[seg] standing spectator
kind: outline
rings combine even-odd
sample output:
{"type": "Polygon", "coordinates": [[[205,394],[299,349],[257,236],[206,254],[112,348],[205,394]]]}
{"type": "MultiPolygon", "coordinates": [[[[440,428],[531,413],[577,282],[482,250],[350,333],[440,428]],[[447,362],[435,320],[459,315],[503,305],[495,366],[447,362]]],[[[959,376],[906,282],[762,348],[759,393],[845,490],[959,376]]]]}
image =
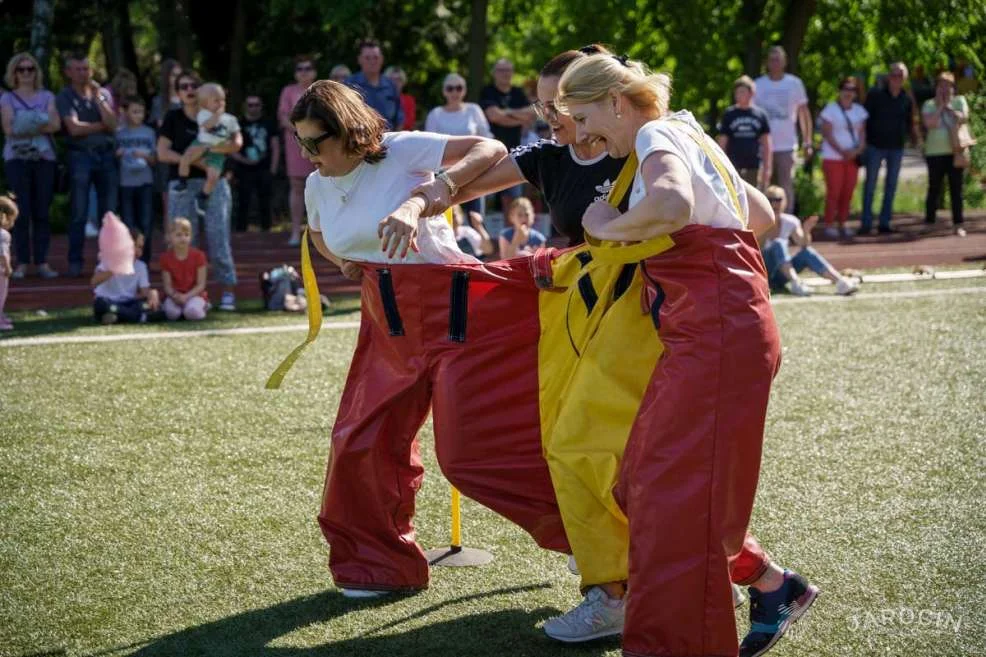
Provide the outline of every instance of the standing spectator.
{"type": "Polygon", "coordinates": [[[294,78],[296,82],[286,86],[282,89],[279,99],[277,113],[278,121],[282,129],[285,158],[285,168],[289,183],[289,208],[291,219],[291,232],[288,245],[297,247],[300,243],[302,218],[305,212],[304,191],[306,178],[314,170],[314,166],[302,153],[294,138],[294,128],[289,119],[292,110],[307,88],[315,81],[317,74],[313,58],[306,55],[300,55],[295,58],[294,78]]]}
{"type": "Polygon", "coordinates": [[[269,231],[271,224],[271,210],[272,178],[276,176],[280,159],[280,143],[277,126],[274,121],[263,117],[263,102],[259,95],[248,95],[244,104],[244,116],[240,123],[243,136],[243,149],[238,153],[233,153],[232,158],[236,161],[235,171],[237,186],[237,211],[236,230],[247,231],[250,202],[256,192],[259,209],[259,222],[262,230],[269,231]]]}
{"type": "Polygon", "coordinates": [[[151,254],[153,207],[153,169],[155,162],[156,138],[153,130],[144,123],[145,115],[144,101],[137,95],[123,99],[123,123],[116,134],[120,173],[121,203],[121,217],[129,228],[139,230],[143,241],[141,258],[145,265],[149,263],[151,254]]]}
{"type": "MultiPolygon", "coordinates": [[[[475,103],[463,102],[466,95],[466,80],[458,73],[450,73],[445,78],[443,84],[443,92],[446,102],[443,106],[433,108],[426,117],[425,131],[457,136],[473,136],[492,137],[490,126],[482,109],[475,103]]],[[[482,213],[482,198],[477,198],[461,205],[467,217],[472,212],[482,213]]]]}
{"type": "Polygon", "coordinates": [[[357,90],[363,97],[364,101],[385,119],[389,130],[398,131],[404,124],[404,112],[398,90],[393,81],[381,73],[384,60],[379,43],[371,39],[365,39],[358,47],[358,63],[361,71],[346,79],[345,84],[357,90]]]}
{"type": "MultiPolygon", "coordinates": [[[[183,72],[181,66],[175,59],[167,59],[161,62],[158,92],[152,99],[149,116],[149,120],[155,130],[159,130],[162,124],[164,116],[169,110],[182,108],[176,85],[178,76],[183,72]]],[[[155,191],[161,195],[162,216],[168,216],[167,200],[168,196],[167,189],[169,167],[167,163],[157,162],[154,172],[155,191]]],[[[150,238],[149,232],[146,238],[150,238]]],[[[169,231],[165,230],[165,235],[169,231]]]]}
{"type": "Polygon", "coordinates": [[[341,64],[336,64],[331,70],[329,78],[331,80],[340,83],[345,83],[345,80],[353,74],[347,65],[341,64]]]}
{"type": "Polygon", "coordinates": [[[812,124],[805,87],[800,78],[785,72],[786,62],[786,51],[780,46],[773,46],[768,52],[767,65],[768,73],[756,79],[755,84],[756,91],[755,104],[765,110],[770,121],[770,130],[773,153],[772,166],[773,178],[785,191],[788,202],[788,211],[792,211],[795,201],[793,181],[794,153],[797,143],[796,125],[800,128],[803,154],[806,159],[812,158],[812,124]]]}
{"type": "Polygon", "coordinates": [[[891,64],[886,84],[873,89],[866,95],[865,108],[869,115],[866,126],[868,146],[864,156],[866,171],[860,234],[869,234],[872,228],[872,205],[878,176],[882,162],[886,161],[887,170],[878,232],[884,234],[892,232],[890,222],[906,137],[910,133],[915,145],[919,144],[920,138],[914,118],[915,109],[911,96],[903,89],[908,75],[907,66],[901,62],[891,64]]]}
{"type": "MultiPolygon", "coordinates": [[[[479,103],[489,121],[494,138],[502,142],[511,150],[520,146],[525,126],[534,122],[535,114],[527,95],[522,88],[512,85],[512,79],[514,68],[510,60],[504,58],[496,61],[492,70],[494,82],[480,91],[479,103]]],[[[505,208],[509,206],[509,201],[522,196],[523,184],[504,190],[501,194],[501,205],[505,208]]]]}
{"type": "Polygon", "coordinates": [[[385,70],[384,75],[392,81],[396,88],[399,95],[401,107],[404,115],[404,120],[400,130],[414,130],[416,125],[416,99],[409,94],[402,93],[407,81],[406,74],[401,67],[395,66],[390,66],[385,70]]]}
{"type": "Polygon", "coordinates": [[[952,137],[950,133],[969,120],[969,106],[964,96],[955,96],[955,78],[951,72],[942,72],[936,78],[936,94],[934,98],[926,101],[922,108],[923,122],[928,131],[925,143],[925,153],[928,170],[929,184],[926,199],[925,224],[930,227],[934,223],[945,177],[948,177],[951,201],[951,209],[955,233],[963,237],[967,234],[963,226],[963,168],[955,167],[952,137]]]}
{"type": "Polygon", "coordinates": [[[866,120],[868,116],[867,110],[854,101],[858,88],[854,78],[846,77],[840,82],[838,100],[828,103],[821,113],[823,142],[822,150],[823,170],[826,183],[825,224],[825,236],[832,239],[852,237],[847,225],[851,199],[858,179],[859,160],[866,147],[866,120]]]}
{"type": "Polygon", "coordinates": [[[13,271],[10,258],[10,248],[11,238],[10,229],[14,227],[18,214],[18,206],[9,195],[0,196],[0,330],[10,330],[14,328],[12,321],[4,312],[5,304],[9,289],[10,279],[13,271]]]}
{"type": "Polygon", "coordinates": [[[15,256],[18,264],[10,276],[15,279],[23,279],[32,260],[40,277],[50,279],[59,275],[46,263],[50,239],[49,210],[54,191],[56,156],[51,135],[60,129],[61,122],[56,107],[54,95],[43,87],[43,74],[34,58],[29,53],[20,53],[13,56],[8,63],[4,80],[12,91],[0,97],[0,112],[5,139],[3,154],[7,181],[20,203],[21,219],[14,227],[15,256]]]}
{"type": "MultiPolygon", "coordinates": [[[[179,183],[178,166],[182,155],[197,138],[199,130],[197,119],[199,108],[197,90],[200,80],[194,73],[185,70],[176,83],[182,100],[182,108],[167,113],[158,136],[157,149],[158,159],[169,164],[169,220],[165,226],[174,236],[170,220],[180,217],[192,217],[192,245],[198,240],[200,221],[194,209],[195,198],[205,184],[205,170],[198,165],[192,167],[185,191],[179,192],[177,188],[179,183]]],[[[226,177],[221,177],[207,202],[204,226],[209,253],[216,266],[217,277],[223,289],[220,304],[220,310],[235,310],[234,290],[237,280],[231,249],[230,236],[231,194],[226,177]]],[[[210,147],[211,152],[227,155],[240,150],[243,136],[238,132],[227,142],[210,147]]]]}
{"type": "Polygon", "coordinates": [[[772,145],[770,131],[769,118],[764,110],[752,104],[752,99],[756,92],[755,82],[748,76],[744,75],[736,80],[733,87],[735,104],[727,109],[718,127],[719,134],[717,140],[744,180],[759,189],[766,189],[771,178],[772,158],[772,145]]]}
{"type": "Polygon", "coordinates": [[[70,53],[64,60],[64,74],[70,82],[56,97],[56,105],[68,136],[66,140],[69,173],[71,178],[69,244],[69,277],[82,276],[85,230],[90,201],[90,185],[95,185],[98,217],[117,210],[118,176],[114,144],[117,121],[110,94],[93,79],[87,55],[70,53]]]}

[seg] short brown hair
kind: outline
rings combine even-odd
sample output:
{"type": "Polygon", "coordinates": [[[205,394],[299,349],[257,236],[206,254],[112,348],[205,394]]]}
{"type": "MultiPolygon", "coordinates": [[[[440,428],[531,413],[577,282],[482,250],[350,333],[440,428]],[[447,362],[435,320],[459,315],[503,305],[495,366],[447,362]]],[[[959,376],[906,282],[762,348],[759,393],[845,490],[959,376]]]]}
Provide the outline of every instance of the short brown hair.
{"type": "Polygon", "coordinates": [[[291,112],[290,120],[293,124],[303,120],[318,121],[331,138],[337,138],[342,142],[344,152],[358,157],[371,165],[385,159],[387,148],[382,142],[387,123],[380,114],[366,104],[358,92],[345,85],[329,80],[318,80],[308,87],[291,112]]]}
{"type": "Polygon", "coordinates": [[[371,38],[367,38],[360,41],[357,48],[357,55],[361,54],[364,49],[369,48],[381,48],[379,41],[371,38]]]}
{"type": "Polygon", "coordinates": [[[7,194],[0,196],[0,217],[9,218],[12,227],[18,216],[19,210],[12,193],[7,193],[7,194]]]}
{"type": "Polygon", "coordinates": [[[315,64],[315,59],[312,55],[308,54],[299,54],[294,57],[294,64],[308,63],[315,64]]]}
{"type": "Polygon", "coordinates": [[[734,92],[737,87],[743,86],[747,88],[751,93],[755,93],[756,86],[754,81],[751,77],[747,75],[743,75],[735,80],[733,86],[734,92]]]}
{"type": "Polygon", "coordinates": [[[138,105],[146,108],[146,104],[143,98],[137,95],[131,95],[124,98],[121,103],[123,108],[127,109],[131,106],[138,105]]]}

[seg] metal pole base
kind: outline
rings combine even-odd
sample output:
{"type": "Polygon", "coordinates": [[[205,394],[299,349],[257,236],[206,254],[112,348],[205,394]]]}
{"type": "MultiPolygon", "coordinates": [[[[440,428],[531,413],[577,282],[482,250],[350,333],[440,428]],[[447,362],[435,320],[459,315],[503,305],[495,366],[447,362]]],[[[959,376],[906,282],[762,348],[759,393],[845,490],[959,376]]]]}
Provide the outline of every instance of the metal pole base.
{"type": "Polygon", "coordinates": [[[451,546],[426,550],[425,553],[430,565],[435,566],[462,567],[476,567],[490,563],[493,559],[493,555],[484,550],[459,546],[451,546]]]}

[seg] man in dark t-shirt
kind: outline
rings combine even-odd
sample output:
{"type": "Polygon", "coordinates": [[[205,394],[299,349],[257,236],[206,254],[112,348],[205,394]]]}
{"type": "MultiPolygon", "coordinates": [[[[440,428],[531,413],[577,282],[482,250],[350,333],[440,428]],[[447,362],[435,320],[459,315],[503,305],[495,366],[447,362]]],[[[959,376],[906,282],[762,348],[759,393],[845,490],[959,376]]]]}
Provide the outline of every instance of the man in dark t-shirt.
{"type": "MultiPolygon", "coordinates": [[[[525,127],[533,124],[536,116],[530,101],[522,88],[512,85],[512,78],[514,70],[512,63],[505,58],[497,61],[492,69],[494,83],[483,88],[480,93],[479,104],[488,119],[493,136],[507,146],[509,151],[520,145],[525,127]]],[[[522,186],[517,186],[506,190],[502,193],[507,201],[520,196],[522,192],[522,186]]]]}
{"type": "Polygon", "coordinates": [[[869,116],[866,123],[866,141],[868,146],[864,154],[866,174],[861,225],[857,234],[868,234],[872,229],[872,207],[877,179],[882,162],[886,161],[887,169],[883,202],[880,214],[878,232],[884,234],[893,232],[890,223],[897,182],[901,166],[904,144],[909,134],[917,146],[921,141],[914,104],[910,95],[904,88],[908,73],[907,68],[902,62],[895,62],[890,68],[885,85],[872,89],[867,95],[864,106],[869,116]]]}
{"type": "Polygon", "coordinates": [[[235,165],[237,207],[236,216],[236,230],[241,232],[247,230],[249,213],[252,196],[256,193],[259,209],[260,228],[265,231],[269,230],[271,225],[271,212],[272,178],[277,174],[280,158],[280,143],[277,126],[272,120],[263,117],[263,101],[258,95],[251,95],[246,98],[244,105],[244,115],[240,122],[243,144],[242,151],[231,155],[235,165]]]}
{"type": "Polygon", "coordinates": [[[743,179],[753,186],[765,189],[769,183],[772,166],[772,151],[770,137],[769,117],[763,109],[752,104],[752,99],[755,92],[755,83],[750,77],[744,75],[734,82],[734,98],[736,104],[728,108],[717,126],[719,134],[717,140],[743,179]]]}

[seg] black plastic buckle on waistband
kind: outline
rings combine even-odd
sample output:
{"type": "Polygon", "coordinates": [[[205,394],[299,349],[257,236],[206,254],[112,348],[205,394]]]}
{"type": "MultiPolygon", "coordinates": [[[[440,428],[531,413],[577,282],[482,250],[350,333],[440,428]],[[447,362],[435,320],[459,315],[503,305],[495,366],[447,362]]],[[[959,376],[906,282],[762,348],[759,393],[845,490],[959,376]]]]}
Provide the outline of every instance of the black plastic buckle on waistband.
{"type": "Polygon", "coordinates": [[[393,337],[405,335],[403,324],[399,311],[395,295],[391,270],[384,268],[377,270],[378,276],[378,284],[380,295],[388,325],[389,335],[393,337]]]}
{"type": "Polygon", "coordinates": [[[466,342],[467,317],[468,313],[469,271],[457,271],[453,273],[450,291],[449,316],[449,328],[448,337],[449,341],[462,343],[466,342]]]}

